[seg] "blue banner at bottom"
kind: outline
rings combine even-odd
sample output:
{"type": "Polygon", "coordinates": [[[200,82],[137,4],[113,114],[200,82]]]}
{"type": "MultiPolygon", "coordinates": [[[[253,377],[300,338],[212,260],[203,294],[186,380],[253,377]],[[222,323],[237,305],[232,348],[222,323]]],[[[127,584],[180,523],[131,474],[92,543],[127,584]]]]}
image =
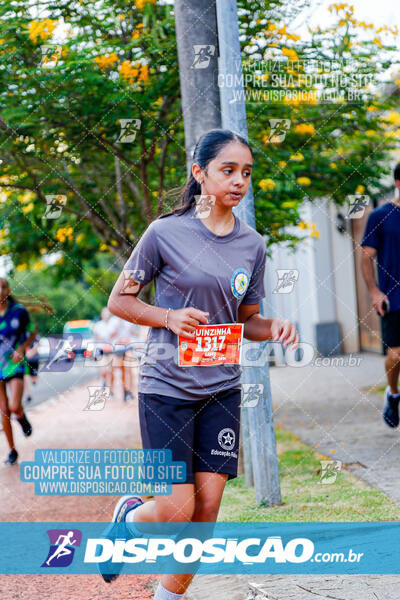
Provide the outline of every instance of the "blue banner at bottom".
{"type": "Polygon", "coordinates": [[[228,574],[400,574],[400,523],[224,523],[135,523],[135,531],[131,524],[87,523],[45,523],[9,522],[0,524],[0,570],[2,574],[86,574],[99,573],[154,574],[173,573],[228,574]]]}

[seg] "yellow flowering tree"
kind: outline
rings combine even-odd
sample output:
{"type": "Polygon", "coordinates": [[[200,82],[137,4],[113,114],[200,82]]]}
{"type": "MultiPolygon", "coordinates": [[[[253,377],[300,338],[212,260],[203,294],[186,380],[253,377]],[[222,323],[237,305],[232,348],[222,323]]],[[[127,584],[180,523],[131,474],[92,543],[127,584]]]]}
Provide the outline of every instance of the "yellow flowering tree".
{"type": "Polygon", "coordinates": [[[291,28],[296,12],[309,3],[271,2],[256,1],[251,3],[239,0],[241,23],[247,33],[242,38],[242,48],[249,137],[255,150],[255,167],[253,177],[257,228],[268,234],[269,244],[285,240],[293,246],[306,235],[318,236],[314,227],[298,227],[299,236],[287,234],[287,225],[302,223],[299,210],[304,201],[327,196],[340,207],[351,194],[366,194],[375,200],[392,186],[392,178],[383,177],[393,170],[393,151],[398,145],[400,137],[400,74],[391,69],[391,65],[399,62],[397,29],[389,24],[376,25],[359,20],[352,6],[346,3],[332,4],[329,8],[332,23],[324,28],[310,29],[304,40],[291,28]]]}
{"type": "MultiPolygon", "coordinates": [[[[71,0],[64,4],[42,1],[40,15],[35,16],[23,0],[4,0],[0,31],[0,84],[2,143],[0,153],[0,208],[2,213],[0,253],[10,253],[16,265],[37,265],[42,254],[55,254],[52,269],[60,278],[72,275],[81,277],[88,267],[109,264],[118,269],[147,225],[165,210],[164,192],[186,181],[183,122],[179,102],[179,83],[173,4],[154,0],[100,0],[94,3],[71,0]]],[[[380,93],[376,79],[393,61],[392,29],[358,21],[348,4],[333,5],[334,24],[325,30],[313,30],[305,41],[289,26],[298,11],[308,4],[305,0],[294,3],[287,0],[238,0],[241,47],[246,83],[248,129],[256,161],[253,175],[257,230],[268,235],[268,245],[284,240],[294,243],[313,228],[299,228],[299,236],[287,235],[285,226],[299,223],[302,199],[329,195],[339,206],[349,194],[362,192],[375,197],[385,189],[380,179],[390,166],[390,152],[397,145],[400,120],[396,97],[380,93]],[[344,78],[349,71],[353,78],[344,78]]],[[[392,75],[396,90],[400,84],[400,74],[392,75]]]]}
{"type": "Polygon", "coordinates": [[[1,222],[0,254],[10,253],[15,265],[27,265],[27,269],[42,270],[41,254],[54,254],[51,270],[60,280],[68,276],[81,278],[90,266],[111,264],[118,269],[147,225],[164,210],[163,199],[166,190],[176,187],[184,173],[184,137],[179,102],[179,83],[173,6],[152,0],[84,2],[73,0],[64,4],[48,2],[41,3],[38,17],[23,0],[4,1],[0,27],[0,83],[2,143],[0,153],[0,198],[1,222]]]}

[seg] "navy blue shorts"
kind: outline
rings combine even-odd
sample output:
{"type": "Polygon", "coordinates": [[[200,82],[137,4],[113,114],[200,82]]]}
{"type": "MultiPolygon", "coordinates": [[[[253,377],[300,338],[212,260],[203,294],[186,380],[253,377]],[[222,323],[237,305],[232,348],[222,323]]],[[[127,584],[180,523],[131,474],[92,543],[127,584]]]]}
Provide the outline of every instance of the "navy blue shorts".
{"type": "Polygon", "coordinates": [[[400,347],[400,309],[395,311],[391,311],[387,313],[381,318],[382,334],[382,341],[385,349],[389,348],[393,348],[400,347]]]}
{"type": "Polygon", "coordinates": [[[194,472],[211,472],[228,474],[228,480],[237,477],[239,445],[241,389],[232,388],[197,401],[189,401],[164,395],[138,392],[139,414],[143,449],[171,449],[173,461],[186,461],[186,483],[194,483],[194,472]]]}

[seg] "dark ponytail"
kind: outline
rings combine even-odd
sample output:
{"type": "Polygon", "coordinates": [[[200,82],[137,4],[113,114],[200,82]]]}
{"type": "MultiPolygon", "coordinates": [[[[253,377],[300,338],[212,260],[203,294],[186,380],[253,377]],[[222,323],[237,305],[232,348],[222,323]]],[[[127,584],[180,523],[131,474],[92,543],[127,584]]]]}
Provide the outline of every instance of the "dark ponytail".
{"type": "MultiPolygon", "coordinates": [[[[201,136],[196,145],[193,154],[193,164],[197,164],[207,172],[208,164],[214,159],[225,146],[232,142],[238,142],[243,144],[252,152],[247,140],[235,132],[225,129],[212,129],[201,136]]],[[[176,188],[169,193],[170,195],[177,190],[181,201],[180,205],[173,210],[158,217],[163,218],[174,214],[181,215],[188,211],[196,202],[196,196],[201,195],[201,185],[194,177],[191,172],[183,188],[176,188]]]]}

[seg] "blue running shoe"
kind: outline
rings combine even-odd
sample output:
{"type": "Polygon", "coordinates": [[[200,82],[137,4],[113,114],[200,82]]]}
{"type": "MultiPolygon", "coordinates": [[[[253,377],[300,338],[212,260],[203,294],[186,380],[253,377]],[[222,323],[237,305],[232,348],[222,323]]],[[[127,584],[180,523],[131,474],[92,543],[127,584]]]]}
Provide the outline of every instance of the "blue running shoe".
{"type": "MultiPolygon", "coordinates": [[[[114,510],[112,521],[110,525],[103,534],[104,538],[110,539],[114,542],[116,539],[127,536],[128,532],[128,526],[126,523],[126,517],[129,512],[140,506],[143,502],[139,496],[124,495],[118,502],[114,510]]],[[[98,569],[105,582],[110,583],[114,581],[120,574],[122,569],[123,563],[112,563],[112,561],[108,561],[103,563],[98,563],[98,569]],[[105,567],[109,570],[109,565],[112,565],[114,571],[113,573],[103,572],[105,567]]]]}
{"type": "Polygon", "coordinates": [[[384,395],[385,403],[382,416],[385,422],[389,427],[396,428],[399,424],[399,404],[400,398],[399,396],[395,396],[390,393],[390,388],[391,387],[387,386],[384,395]]]}

